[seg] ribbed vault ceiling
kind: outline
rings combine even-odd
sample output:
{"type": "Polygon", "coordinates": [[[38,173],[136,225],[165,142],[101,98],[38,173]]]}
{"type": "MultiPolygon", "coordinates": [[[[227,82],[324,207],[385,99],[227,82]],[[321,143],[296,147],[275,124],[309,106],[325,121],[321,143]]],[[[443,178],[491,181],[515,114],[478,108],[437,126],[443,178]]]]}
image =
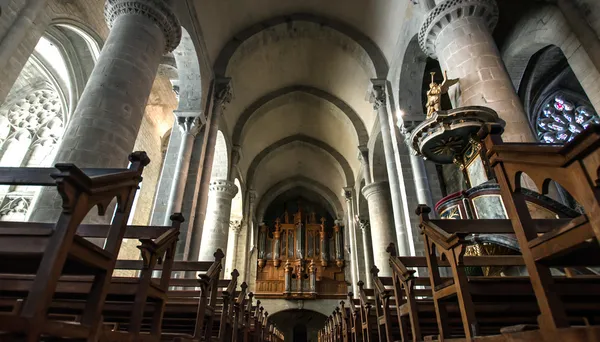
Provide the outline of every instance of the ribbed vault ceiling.
{"type": "Polygon", "coordinates": [[[232,135],[232,143],[241,147],[240,171],[248,186],[256,190],[259,197],[272,193],[288,181],[299,187],[325,188],[337,209],[343,201],[341,194],[343,187],[353,185],[360,169],[357,146],[367,144],[368,134],[376,121],[376,114],[367,99],[370,79],[387,77],[388,61],[392,59],[401,27],[397,27],[398,17],[404,16],[409,5],[406,1],[384,0],[373,1],[357,0],[314,0],[296,1],[262,0],[244,1],[222,0],[197,3],[196,7],[209,57],[214,66],[216,75],[231,77],[235,96],[224,112],[224,121],[232,135]],[[299,183],[298,176],[306,181],[299,183]]]}

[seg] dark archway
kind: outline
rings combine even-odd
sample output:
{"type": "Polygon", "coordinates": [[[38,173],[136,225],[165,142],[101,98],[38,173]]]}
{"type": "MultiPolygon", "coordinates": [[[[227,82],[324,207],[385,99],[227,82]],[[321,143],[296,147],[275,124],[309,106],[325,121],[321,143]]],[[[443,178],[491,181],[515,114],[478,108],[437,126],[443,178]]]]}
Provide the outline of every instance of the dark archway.
{"type": "Polygon", "coordinates": [[[307,328],[306,325],[302,324],[297,324],[293,329],[293,337],[292,341],[295,342],[307,342],[308,340],[307,328]]]}
{"type": "Polygon", "coordinates": [[[284,335],[285,341],[291,341],[296,342],[300,341],[307,342],[318,342],[318,332],[324,325],[327,317],[321,313],[315,311],[303,309],[293,309],[278,312],[270,316],[269,319],[284,335]]]}

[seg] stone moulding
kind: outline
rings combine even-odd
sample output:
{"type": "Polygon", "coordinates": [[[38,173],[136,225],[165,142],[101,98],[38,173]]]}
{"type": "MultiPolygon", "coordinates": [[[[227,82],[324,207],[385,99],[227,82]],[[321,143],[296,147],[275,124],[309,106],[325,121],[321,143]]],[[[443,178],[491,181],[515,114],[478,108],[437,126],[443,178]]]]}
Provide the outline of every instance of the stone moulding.
{"type": "Polygon", "coordinates": [[[226,180],[214,180],[216,181],[211,181],[209,187],[209,191],[218,194],[222,197],[227,197],[232,199],[238,193],[238,189],[234,182],[226,180]]]}
{"type": "Polygon", "coordinates": [[[163,32],[165,39],[165,53],[172,52],[180,43],[182,36],[182,31],[181,26],[176,16],[169,5],[164,0],[106,0],[104,13],[107,24],[111,29],[118,16],[126,14],[135,14],[145,16],[153,21],[163,32]]]}
{"type": "Polygon", "coordinates": [[[421,27],[418,36],[421,49],[432,58],[437,59],[435,48],[436,39],[440,32],[451,22],[462,18],[471,17],[477,17],[482,18],[492,32],[498,22],[499,12],[497,4],[495,0],[446,0],[438,5],[430,11],[421,27]]]}
{"type": "Polygon", "coordinates": [[[365,185],[362,190],[362,194],[364,195],[367,200],[371,195],[382,192],[389,192],[389,186],[387,181],[382,181],[380,182],[374,182],[368,185],[365,185]]]}

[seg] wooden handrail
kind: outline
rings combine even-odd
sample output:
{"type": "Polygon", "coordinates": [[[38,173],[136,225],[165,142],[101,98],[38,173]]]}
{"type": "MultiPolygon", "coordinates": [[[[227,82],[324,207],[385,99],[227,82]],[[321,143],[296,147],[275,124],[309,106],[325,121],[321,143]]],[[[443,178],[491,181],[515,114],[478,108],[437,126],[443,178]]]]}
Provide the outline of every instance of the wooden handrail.
{"type": "MultiPolygon", "coordinates": [[[[51,186],[55,185],[55,181],[52,179],[51,174],[56,173],[58,169],[54,168],[19,167],[0,167],[0,184],[7,185],[19,185],[42,186],[51,186]]],[[[131,171],[125,168],[116,169],[82,168],[81,170],[87,177],[92,178],[100,176],[104,176],[131,171]]]]}

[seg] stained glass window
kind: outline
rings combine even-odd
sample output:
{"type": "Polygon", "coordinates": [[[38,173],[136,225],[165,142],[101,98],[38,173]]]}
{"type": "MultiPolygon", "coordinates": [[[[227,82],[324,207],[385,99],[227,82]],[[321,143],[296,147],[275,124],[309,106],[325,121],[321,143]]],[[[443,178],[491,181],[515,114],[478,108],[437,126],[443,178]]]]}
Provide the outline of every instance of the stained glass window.
{"type": "Polygon", "coordinates": [[[590,105],[581,103],[565,94],[559,93],[548,100],[541,110],[537,118],[536,127],[539,140],[547,143],[560,144],[570,141],[576,136],[592,124],[600,124],[600,118],[590,105]]]}

